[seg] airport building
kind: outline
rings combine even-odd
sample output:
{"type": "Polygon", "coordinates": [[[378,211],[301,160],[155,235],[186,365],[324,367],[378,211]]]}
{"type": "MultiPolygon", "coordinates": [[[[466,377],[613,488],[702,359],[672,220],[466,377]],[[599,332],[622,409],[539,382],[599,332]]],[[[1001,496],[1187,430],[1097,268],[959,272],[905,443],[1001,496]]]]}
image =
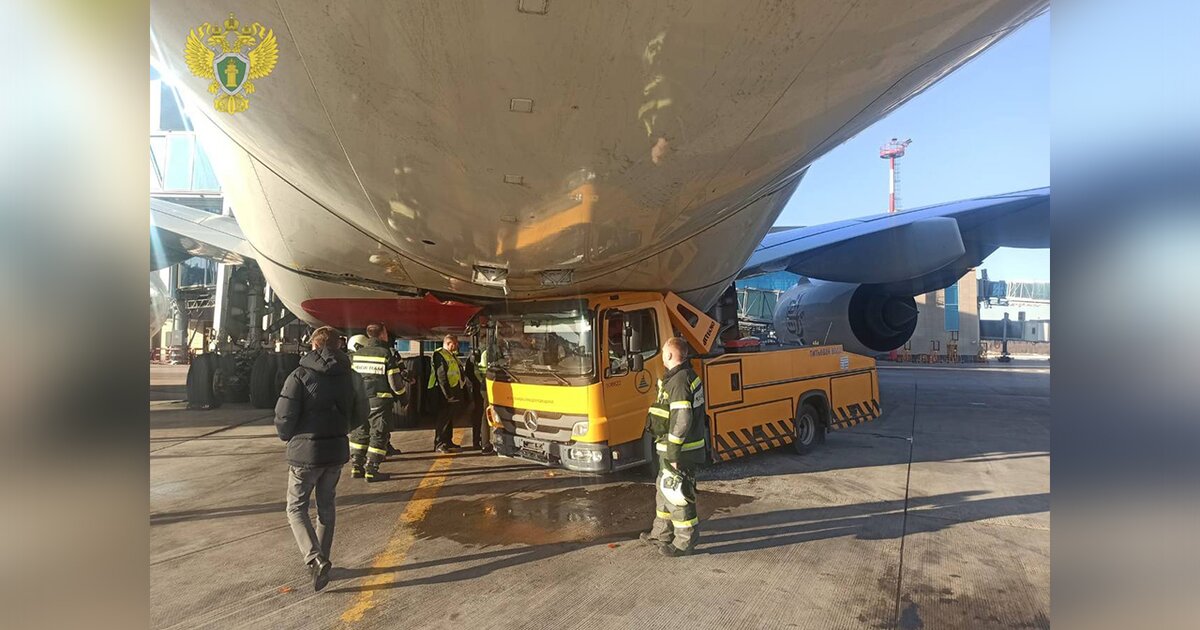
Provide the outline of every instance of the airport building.
{"type": "Polygon", "coordinates": [[[1050,356],[1050,282],[1031,281],[993,280],[988,278],[986,270],[982,270],[978,281],[980,300],[980,326],[982,339],[992,352],[998,353],[1002,344],[1007,340],[1010,354],[1050,356]]]}

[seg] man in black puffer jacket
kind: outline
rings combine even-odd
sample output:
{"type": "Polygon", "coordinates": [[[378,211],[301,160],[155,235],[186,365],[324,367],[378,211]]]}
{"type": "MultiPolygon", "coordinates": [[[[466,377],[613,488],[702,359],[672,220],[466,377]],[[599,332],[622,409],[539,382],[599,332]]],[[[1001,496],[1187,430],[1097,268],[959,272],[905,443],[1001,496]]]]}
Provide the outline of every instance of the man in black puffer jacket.
{"type": "Polygon", "coordinates": [[[286,379],[275,409],[275,427],[280,438],[287,442],[289,477],[286,512],[292,531],[313,579],[314,590],[319,591],[327,584],[331,564],[329,557],[334,533],[336,488],[343,466],[349,460],[348,431],[367,422],[369,405],[361,378],[351,370],[349,357],[338,346],[337,332],[329,326],[315,330],[310,339],[313,350],[301,359],[300,364],[286,379]],[[309,516],[310,497],[315,489],[317,506],[317,524],[315,530],[309,516]]]}

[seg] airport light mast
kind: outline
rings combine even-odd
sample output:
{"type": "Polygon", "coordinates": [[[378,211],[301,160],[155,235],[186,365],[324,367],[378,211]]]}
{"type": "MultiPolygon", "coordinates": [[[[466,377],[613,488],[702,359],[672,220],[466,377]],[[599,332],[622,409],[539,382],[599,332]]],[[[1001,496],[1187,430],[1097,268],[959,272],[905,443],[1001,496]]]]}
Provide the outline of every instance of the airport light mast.
{"type": "Polygon", "coordinates": [[[889,198],[889,213],[895,213],[898,205],[898,197],[897,197],[899,181],[898,165],[897,160],[905,155],[906,147],[912,142],[911,138],[900,141],[896,138],[892,138],[889,142],[881,147],[879,157],[890,160],[889,198]]]}

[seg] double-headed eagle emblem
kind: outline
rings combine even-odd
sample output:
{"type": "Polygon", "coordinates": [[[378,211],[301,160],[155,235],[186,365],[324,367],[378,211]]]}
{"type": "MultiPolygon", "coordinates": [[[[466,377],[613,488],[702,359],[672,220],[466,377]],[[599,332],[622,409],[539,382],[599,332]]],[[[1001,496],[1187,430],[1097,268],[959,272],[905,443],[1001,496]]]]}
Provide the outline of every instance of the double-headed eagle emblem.
{"type": "Polygon", "coordinates": [[[243,28],[231,12],[222,26],[205,23],[189,32],[184,52],[186,63],[190,71],[199,78],[212,80],[207,90],[216,96],[214,106],[217,111],[233,114],[247,110],[249,106],[248,96],[256,92],[252,80],[266,77],[273,71],[278,59],[278,49],[275,34],[257,22],[243,28]],[[242,53],[249,47],[248,53],[242,53]]]}

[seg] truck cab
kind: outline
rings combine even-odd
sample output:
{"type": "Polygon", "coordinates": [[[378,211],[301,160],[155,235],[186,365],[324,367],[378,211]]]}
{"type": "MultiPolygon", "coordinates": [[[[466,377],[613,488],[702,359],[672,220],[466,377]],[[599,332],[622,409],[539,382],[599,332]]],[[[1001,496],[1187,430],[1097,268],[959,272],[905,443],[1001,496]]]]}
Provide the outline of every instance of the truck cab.
{"type": "Polygon", "coordinates": [[[693,367],[704,381],[710,408],[706,417],[709,460],[715,462],[794,442],[801,411],[811,414],[803,426],[812,442],[839,423],[834,396],[859,404],[855,418],[878,415],[874,360],[842,352],[840,346],[802,347],[757,353],[711,352],[718,332],[716,322],[672,293],[624,292],[574,298],[510,302],[485,309],[478,318],[479,342],[487,351],[486,385],[488,396],[487,420],[492,426],[494,447],[502,455],[583,472],[612,472],[652,462],[654,445],[645,430],[647,411],[657,393],[657,380],[664,371],[660,347],[669,336],[680,335],[691,345],[693,367]],[[843,380],[835,396],[831,376],[843,380]]]}

